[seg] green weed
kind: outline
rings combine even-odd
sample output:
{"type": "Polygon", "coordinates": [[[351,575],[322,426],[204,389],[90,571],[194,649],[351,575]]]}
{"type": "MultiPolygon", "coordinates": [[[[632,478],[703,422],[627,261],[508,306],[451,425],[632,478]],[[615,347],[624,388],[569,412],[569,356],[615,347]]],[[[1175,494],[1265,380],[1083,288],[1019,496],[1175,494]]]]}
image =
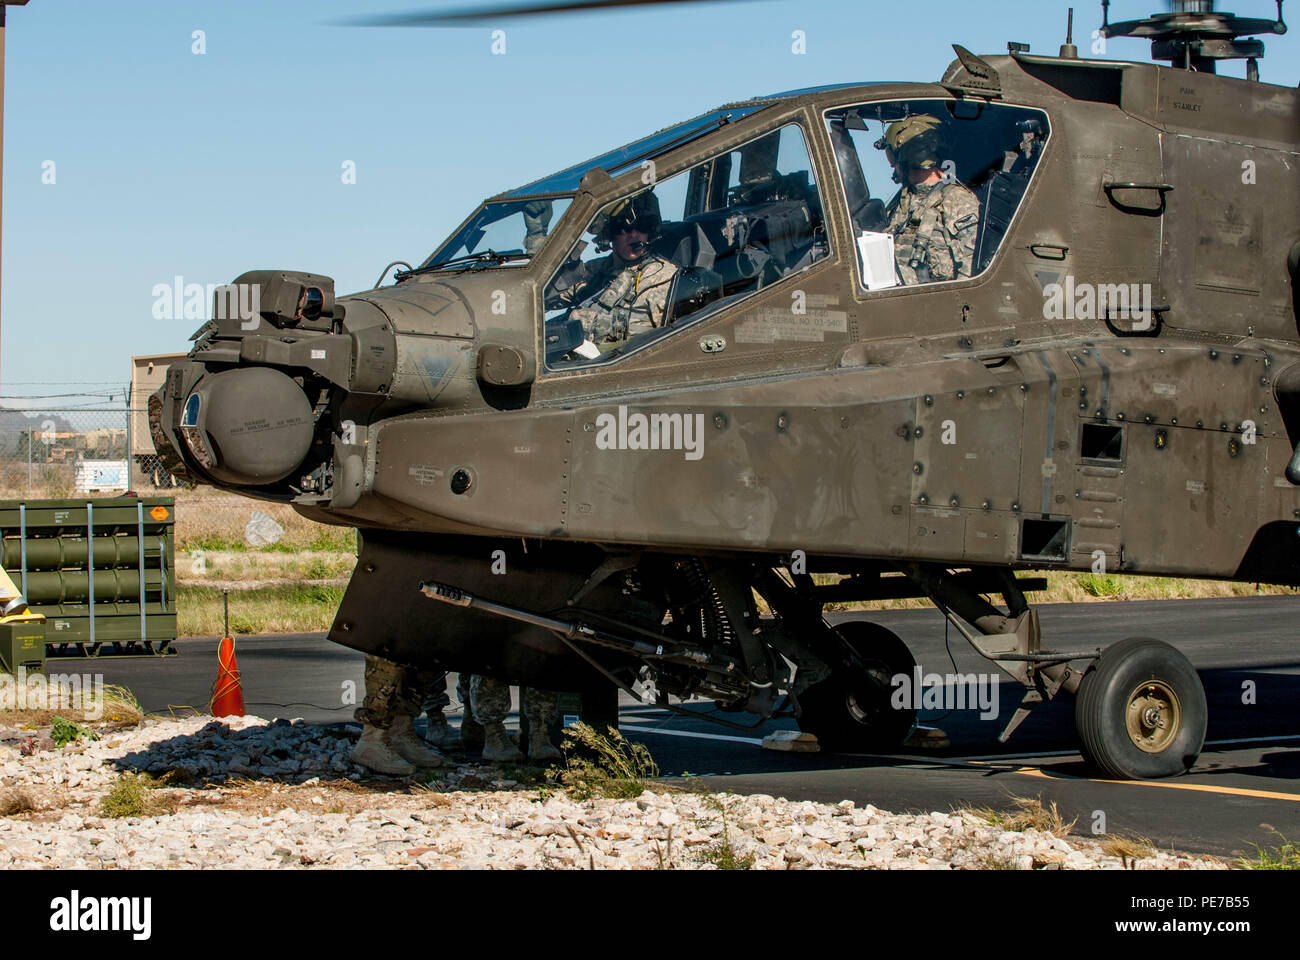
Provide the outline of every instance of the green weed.
{"type": "Polygon", "coordinates": [[[98,736],[86,728],[60,715],[55,715],[52,720],[52,728],[51,737],[56,747],[62,748],[69,744],[85,738],[92,740],[99,740],[98,736]]]}
{"type": "Polygon", "coordinates": [[[102,817],[115,818],[142,817],[148,815],[153,808],[152,799],[149,794],[149,779],[133,774],[126,774],[118,780],[101,800],[99,806],[99,812],[102,817]]]}
{"type": "Polygon", "coordinates": [[[1260,870],[1300,870],[1300,846],[1289,840],[1273,827],[1267,828],[1283,842],[1275,849],[1267,849],[1258,844],[1254,844],[1257,856],[1255,860],[1239,859],[1239,864],[1246,868],[1260,870]]]}
{"type": "Polygon", "coordinates": [[[647,787],[647,781],[659,777],[659,769],[645,744],[630,742],[611,726],[604,736],[585,723],[579,723],[564,729],[565,742],[560,746],[565,756],[565,766],[550,772],[580,800],[595,796],[629,799],[639,796],[647,787]]]}
{"type": "Polygon", "coordinates": [[[721,838],[703,848],[698,855],[701,862],[712,863],[720,870],[748,870],[753,868],[756,857],[752,854],[743,854],[731,843],[727,815],[729,811],[727,805],[717,796],[709,796],[704,799],[705,805],[718,813],[722,828],[721,838]]]}

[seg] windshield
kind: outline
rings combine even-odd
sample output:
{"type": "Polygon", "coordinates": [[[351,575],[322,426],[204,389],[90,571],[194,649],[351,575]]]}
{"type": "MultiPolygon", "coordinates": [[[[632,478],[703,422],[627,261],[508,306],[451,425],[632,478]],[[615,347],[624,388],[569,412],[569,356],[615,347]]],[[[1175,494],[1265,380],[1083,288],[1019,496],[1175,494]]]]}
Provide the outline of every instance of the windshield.
{"type": "Polygon", "coordinates": [[[585,162],[566,169],[513,191],[505,196],[512,197],[559,193],[576,193],[585,174],[591,169],[600,168],[613,176],[637,164],[662,154],[709,132],[726,123],[734,122],[769,105],[762,103],[751,105],[720,109],[673,126],[585,162]]]}
{"type": "Polygon", "coordinates": [[[570,204],[586,172],[599,167],[612,176],[652,159],[766,107],[767,102],[719,109],[671,127],[503,195],[505,200],[484,204],[460,231],[443,244],[419,269],[425,269],[476,260],[494,265],[530,259],[570,204]]]}
{"type": "Polygon", "coordinates": [[[551,199],[534,199],[523,201],[489,203],[482,206],[470,220],[426,261],[422,268],[438,267],[451,261],[480,256],[486,261],[499,261],[498,254],[524,261],[534,254],[548,235],[552,224],[560,218],[571,203],[571,196],[551,199]]]}

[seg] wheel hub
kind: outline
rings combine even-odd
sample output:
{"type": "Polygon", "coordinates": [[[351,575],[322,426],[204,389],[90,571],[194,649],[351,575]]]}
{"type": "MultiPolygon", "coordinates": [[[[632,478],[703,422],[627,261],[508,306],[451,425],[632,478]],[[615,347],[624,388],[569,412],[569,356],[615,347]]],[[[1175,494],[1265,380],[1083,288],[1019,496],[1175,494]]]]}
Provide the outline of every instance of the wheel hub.
{"type": "Polygon", "coordinates": [[[1135,746],[1147,753],[1160,753],[1172,743],[1178,733],[1181,717],[1181,711],[1178,699],[1172,688],[1160,680],[1146,680],[1133,690],[1129,698],[1126,713],[1126,725],[1129,736],[1135,746]]]}
{"type": "MultiPolygon", "coordinates": [[[[867,687],[857,692],[848,692],[845,697],[845,707],[850,716],[859,724],[870,725],[888,706],[888,700],[881,702],[880,697],[867,687]]],[[[868,661],[863,664],[865,672],[886,688],[890,685],[891,674],[887,665],[879,661],[868,661]]]]}

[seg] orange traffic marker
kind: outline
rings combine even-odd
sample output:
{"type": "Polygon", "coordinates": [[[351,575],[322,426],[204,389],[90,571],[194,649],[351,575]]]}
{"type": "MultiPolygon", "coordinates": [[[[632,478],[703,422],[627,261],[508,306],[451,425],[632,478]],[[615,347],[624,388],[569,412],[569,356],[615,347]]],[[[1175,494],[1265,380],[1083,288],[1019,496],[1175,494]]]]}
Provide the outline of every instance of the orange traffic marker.
{"type": "Polygon", "coordinates": [[[245,708],[240,677],[235,655],[233,638],[226,636],[220,640],[218,649],[219,671],[212,698],[210,712],[214,717],[245,716],[245,708]]]}
{"type": "Polygon", "coordinates": [[[216,717],[235,716],[245,716],[245,710],[241,681],[234,650],[234,643],[229,626],[229,589],[223,591],[223,598],[225,633],[218,646],[219,672],[210,703],[210,714],[216,717]]]}

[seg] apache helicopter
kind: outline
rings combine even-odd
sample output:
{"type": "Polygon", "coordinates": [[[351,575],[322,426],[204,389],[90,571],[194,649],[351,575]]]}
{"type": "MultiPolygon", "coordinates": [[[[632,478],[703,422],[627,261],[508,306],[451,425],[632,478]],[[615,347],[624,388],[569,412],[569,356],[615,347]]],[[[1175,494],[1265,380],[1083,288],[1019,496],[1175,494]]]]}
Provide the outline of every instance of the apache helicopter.
{"type": "Polygon", "coordinates": [[[1102,27],[1102,36],[1151,38],[1154,64],[1081,58],[1069,38],[1056,57],[1013,43],[1006,55],[976,56],[962,47],[939,81],[838,85],[763,96],[725,106],[482,203],[428,259],[368,291],[336,297],[329,277],[285,270],[248,272],[217,292],[213,317],[149,403],[154,443],[172,474],[259,499],[289,503],[306,518],[359,529],[359,558],[329,638],[385,658],[594,695],[617,688],[673,709],[695,696],[761,719],[790,714],[831,749],[889,750],[912,730],[916,711],[891,703],[891,677],[911,674],[915,660],[897,635],[864,619],[829,626],[822,609],[831,601],[927,596],[978,651],[1026,688],[1003,740],[1039,702],[1072,693],[1083,755],[1112,778],[1155,778],[1189,770],[1203,745],[1208,707],[1196,670],[1173,646],[1153,638],[1108,638],[1090,650],[1053,647],[1025,594],[1044,585],[1018,571],[1069,570],[1300,584],[1300,91],[1259,81],[1260,34],[1285,32],[1280,1],[1277,21],[1242,18],[1184,1],[1170,13],[1102,27]],[[900,201],[897,159],[912,137],[979,202],[970,257],[947,277],[901,255],[887,226],[900,201]],[[613,243],[634,233],[658,265],[657,316],[634,318],[625,292],[615,295],[610,333],[592,334],[563,278],[599,270],[613,243]],[[1247,80],[1216,75],[1219,61],[1245,58],[1247,80]]]}

